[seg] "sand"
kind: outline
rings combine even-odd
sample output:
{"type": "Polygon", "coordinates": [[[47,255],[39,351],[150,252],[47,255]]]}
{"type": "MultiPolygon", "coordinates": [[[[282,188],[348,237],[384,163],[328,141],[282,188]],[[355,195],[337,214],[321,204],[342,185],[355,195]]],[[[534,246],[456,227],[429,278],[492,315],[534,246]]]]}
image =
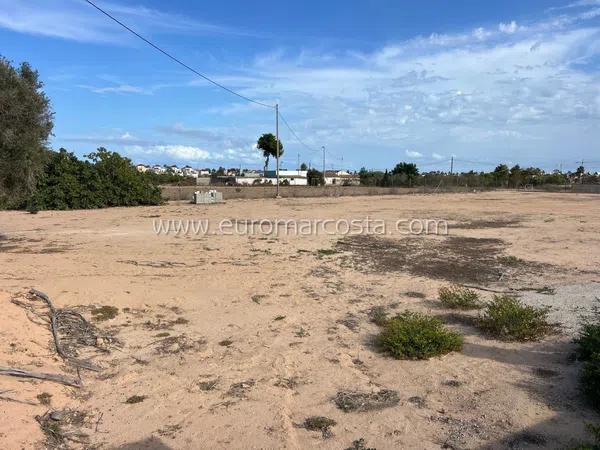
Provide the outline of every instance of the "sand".
{"type": "Polygon", "coordinates": [[[207,206],[176,203],[155,207],[56,212],[0,212],[0,365],[76,376],[54,352],[47,324],[11,301],[33,287],[47,293],[59,307],[77,307],[91,321],[91,307],[114,306],[120,310],[114,318],[94,323],[102,330],[113,333],[124,345],[96,358],[105,369],[99,373],[82,371],[83,389],[68,388],[55,383],[0,376],[0,448],[43,448],[45,437],[35,419],[50,409],[83,411],[87,415],[79,429],[98,448],[199,449],[349,448],[362,437],[366,446],[379,449],[416,448],[560,448],[589,438],[584,424],[597,421],[599,417],[582,403],[577,391],[578,362],[573,362],[573,339],[584,315],[589,317],[600,293],[600,197],[592,195],[492,192],[487,193],[308,199],[242,200],[207,206]],[[563,324],[562,332],[535,343],[504,343],[484,337],[475,328],[455,320],[449,325],[465,334],[464,351],[425,361],[397,361],[379,352],[371,343],[379,328],[367,319],[370,308],[383,305],[391,313],[412,309],[448,317],[436,300],[438,287],[448,285],[460,273],[462,281],[498,290],[515,290],[527,303],[550,305],[553,319],[563,324]],[[377,253],[343,247],[336,235],[300,236],[157,236],[152,227],[156,219],[198,219],[250,221],[264,219],[361,218],[368,216],[379,219],[443,219],[450,222],[449,236],[393,236],[375,238],[387,254],[383,262],[374,260],[377,253]],[[369,412],[343,412],[332,400],[340,390],[376,393],[384,389],[398,391],[399,403],[369,412]],[[324,416],[336,421],[327,434],[301,426],[309,416],[324,416]],[[495,265],[505,255],[519,258],[515,264],[495,265]],[[52,395],[50,405],[42,405],[36,396],[45,392],[52,395]],[[535,291],[545,287],[555,290],[552,296],[535,291]],[[143,399],[135,404],[126,401],[135,394],[143,399]],[[415,239],[406,249],[404,239],[415,239]]]}

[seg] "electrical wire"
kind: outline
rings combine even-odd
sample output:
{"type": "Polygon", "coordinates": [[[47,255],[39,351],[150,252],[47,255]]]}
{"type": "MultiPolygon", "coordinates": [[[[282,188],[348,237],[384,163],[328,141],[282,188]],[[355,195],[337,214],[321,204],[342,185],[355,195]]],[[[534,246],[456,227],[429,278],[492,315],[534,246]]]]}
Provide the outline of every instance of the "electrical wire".
{"type": "Polygon", "coordinates": [[[140,34],[135,31],[103,9],[90,0],[83,0],[106,16],[131,33],[152,47],[172,60],[205,80],[222,89],[240,98],[258,105],[269,108],[274,109],[275,105],[270,105],[247,97],[221,84],[196,70],[161,48],[140,34]]]}

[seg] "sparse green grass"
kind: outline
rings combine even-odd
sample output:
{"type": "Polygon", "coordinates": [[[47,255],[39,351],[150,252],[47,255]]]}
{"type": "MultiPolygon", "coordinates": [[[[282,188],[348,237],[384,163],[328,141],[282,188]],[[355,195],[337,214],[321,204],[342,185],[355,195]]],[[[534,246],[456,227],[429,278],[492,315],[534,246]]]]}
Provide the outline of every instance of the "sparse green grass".
{"type": "Polygon", "coordinates": [[[485,305],[484,311],[478,322],[480,328],[485,332],[496,338],[507,341],[533,341],[538,340],[549,334],[554,330],[554,326],[548,322],[547,318],[548,312],[548,308],[544,308],[525,305],[517,298],[507,295],[495,295],[491,301],[485,305]]]}
{"type": "Polygon", "coordinates": [[[369,320],[379,326],[384,326],[388,319],[388,314],[383,306],[374,306],[369,312],[369,320]]]}
{"type": "Polygon", "coordinates": [[[439,290],[439,297],[440,301],[446,308],[453,309],[469,310],[470,309],[478,309],[482,307],[478,294],[473,290],[457,285],[453,285],[449,287],[441,287],[439,290]]]}
{"type": "Polygon", "coordinates": [[[385,350],[397,359],[424,359],[449,353],[453,351],[461,351],[463,340],[461,335],[446,328],[441,320],[434,317],[412,312],[405,312],[388,321],[384,326],[382,331],[377,338],[377,343],[381,349],[385,350]]]}

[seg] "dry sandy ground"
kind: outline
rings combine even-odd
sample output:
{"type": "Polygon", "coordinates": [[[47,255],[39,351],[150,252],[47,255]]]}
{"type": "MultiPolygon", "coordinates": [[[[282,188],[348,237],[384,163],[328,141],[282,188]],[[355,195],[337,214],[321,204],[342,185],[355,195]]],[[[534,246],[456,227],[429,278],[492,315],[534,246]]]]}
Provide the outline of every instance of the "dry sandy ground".
{"type": "Polygon", "coordinates": [[[238,449],[346,449],[361,437],[368,448],[561,448],[589,438],[584,425],[599,418],[583,405],[577,393],[578,362],[573,362],[571,340],[579,324],[579,314],[588,314],[600,292],[600,197],[589,195],[494,192],[489,193],[312,199],[243,200],[210,206],[177,204],[155,207],[42,213],[0,212],[0,365],[77,376],[55,354],[46,322],[11,301],[33,287],[47,293],[59,307],[77,307],[90,320],[90,307],[113,306],[119,309],[116,317],[95,324],[121,341],[123,345],[97,357],[102,372],[81,371],[84,389],[71,388],[50,382],[0,376],[0,449],[43,448],[46,437],[35,419],[50,409],[85,412],[78,429],[89,436],[88,448],[167,449],[229,448],[238,449]],[[362,218],[368,215],[377,219],[441,218],[452,222],[448,236],[400,236],[342,239],[338,236],[156,236],[152,224],[155,219],[233,219],[238,221],[280,218],[362,218]],[[525,301],[553,306],[553,317],[566,325],[562,333],[537,343],[504,343],[489,339],[438,306],[437,289],[454,281],[500,289],[523,289],[525,301]],[[443,316],[465,335],[464,351],[425,361],[397,361],[378,352],[371,343],[378,328],[368,320],[369,309],[380,304],[392,313],[410,309],[443,316]],[[371,412],[343,412],[331,401],[339,390],[376,392],[384,388],[399,391],[398,405],[371,412]],[[325,416],[336,421],[329,436],[299,427],[308,416],[325,416]],[[555,289],[554,296],[534,292],[545,285],[555,289]],[[51,393],[50,405],[41,405],[38,394],[51,393]],[[143,402],[126,403],[133,395],[143,396],[143,402]],[[522,260],[505,260],[510,254],[522,260]],[[334,249],[329,255],[318,249],[334,249]]]}

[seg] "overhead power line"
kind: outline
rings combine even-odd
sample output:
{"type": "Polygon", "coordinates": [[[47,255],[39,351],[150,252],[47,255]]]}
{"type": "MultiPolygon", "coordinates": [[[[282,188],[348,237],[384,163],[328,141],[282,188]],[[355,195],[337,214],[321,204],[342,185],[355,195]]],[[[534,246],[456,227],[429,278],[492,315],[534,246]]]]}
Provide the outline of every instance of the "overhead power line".
{"type": "Polygon", "coordinates": [[[149,45],[175,62],[212,84],[236,96],[245,100],[261,106],[273,109],[276,107],[271,105],[252,99],[229,88],[221,84],[196,70],[161,48],[140,34],[135,31],[103,9],[90,0],[84,0],[90,5],[106,16],[131,33],[149,45]]]}
{"type": "Polygon", "coordinates": [[[298,142],[310,151],[313,152],[319,151],[319,149],[316,149],[312,148],[300,139],[296,133],[287,121],[280,111],[279,116],[292,134],[298,142]]]}

